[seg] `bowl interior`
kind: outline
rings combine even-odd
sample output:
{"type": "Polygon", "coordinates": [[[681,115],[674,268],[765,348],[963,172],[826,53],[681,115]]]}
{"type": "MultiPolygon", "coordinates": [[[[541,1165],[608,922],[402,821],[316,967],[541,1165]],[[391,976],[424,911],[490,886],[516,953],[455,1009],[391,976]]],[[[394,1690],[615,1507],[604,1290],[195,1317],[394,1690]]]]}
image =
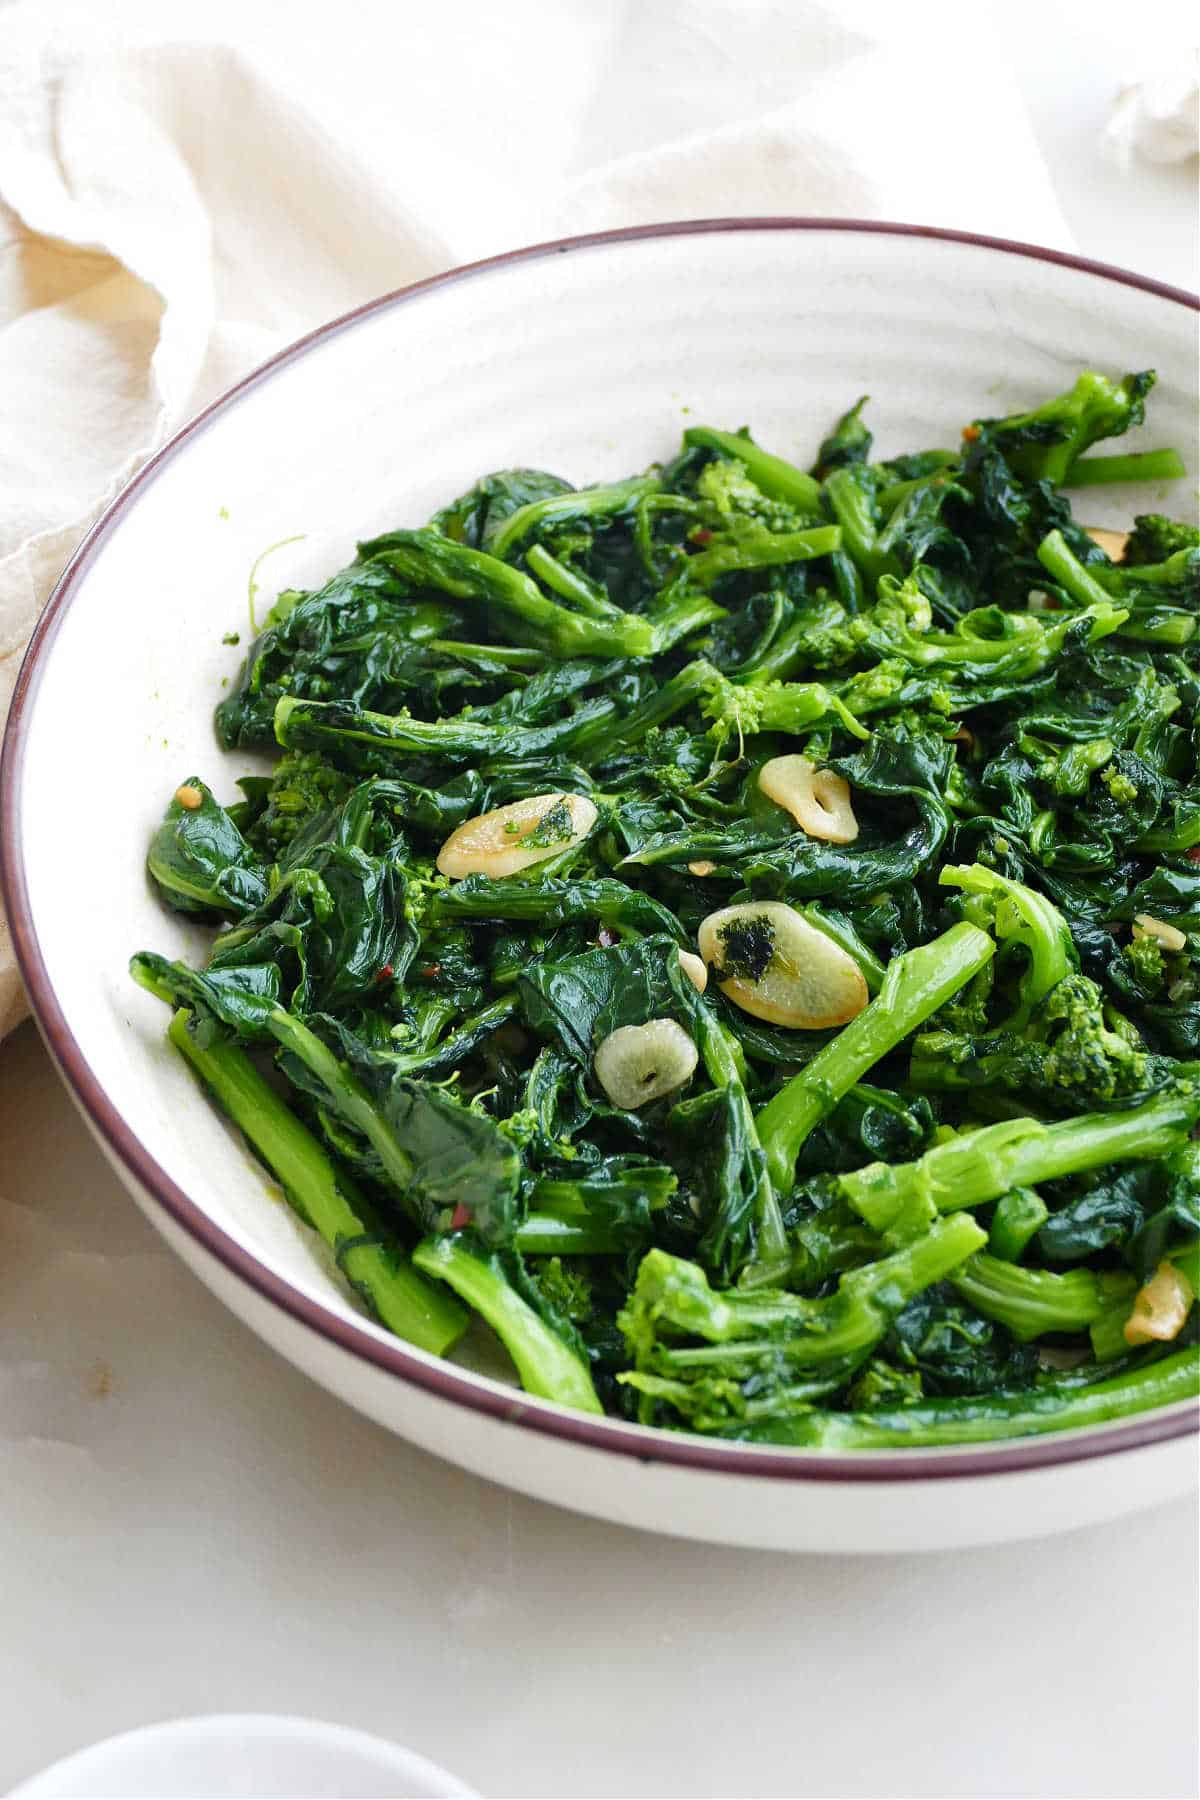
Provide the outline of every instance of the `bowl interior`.
{"type": "MultiPolygon", "coordinates": [[[[165,1009],[130,983],[126,962],[136,948],[198,958],[208,937],[160,907],[143,874],[146,841],[175,785],[199,773],[226,799],[249,759],[217,751],[210,712],[250,638],[247,587],[251,566],[273,544],[258,573],[261,613],[279,587],[316,585],[352,555],[356,539],[424,518],[486,470],[523,463],[550,468],[578,483],[624,474],[672,453],[686,424],[750,425],[762,443],[806,465],[835,416],[865,391],[880,453],[953,442],[963,420],[1020,408],[1068,384],[1082,365],[1159,370],[1146,445],[1173,443],[1194,457],[1195,315],[1179,303],[1093,272],[957,240],[833,230],[761,228],[625,238],[508,260],[376,306],[304,344],[193,427],[117,506],[74,571],[38,655],[15,780],[24,878],[44,975],[36,984],[90,1070],[152,1158],[232,1241],[322,1305],[376,1333],[256,1163],[201,1097],[163,1037],[165,1009]]],[[[1083,510],[1090,522],[1120,523],[1129,500],[1094,489],[1083,510]]],[[[1169,490],[1141,489],[1139,511],[1172,499],[1169,490]]]]}

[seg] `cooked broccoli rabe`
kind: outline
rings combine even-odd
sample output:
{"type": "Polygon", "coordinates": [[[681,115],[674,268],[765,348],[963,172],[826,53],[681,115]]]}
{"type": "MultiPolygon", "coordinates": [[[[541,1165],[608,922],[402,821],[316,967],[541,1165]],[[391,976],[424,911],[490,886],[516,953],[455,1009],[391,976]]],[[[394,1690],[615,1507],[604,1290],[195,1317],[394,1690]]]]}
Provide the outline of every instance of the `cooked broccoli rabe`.
{"type": "Polygon", "coordinates": [[[1076,522],[1064,491],[1108,479],[1168,479],[1183,468],[1174,452],[1088,453],[1141,421],[1154,376],[1083,373],[1066,394],[963,429],[961,450],[925,448],[876,462],[862,398],[795,462],[803,421],[769,448],[744,431],[692,426],[669,464],[585,488],[529,467],[489,473],[423,524],[382,533],[319,590],[280,594],[216,714],[220,744],[276,755],[227,806],[194,774],[179,784],[149,845],[147,871],[166,904],[215,930],[204,968],[142,952],[132,972],[173,1014],[168,1037],[378,1321],[428,1352],[447,1355],[475,1315],[535,1398],[687,1431],[821,1448],[953,1443],[1090,1424],[1196,1393],[1200,1232],[1200,532],[1157,513],[1137,515],[1125,545],[1076,522]]]}
{"type": "Polygon", "coordinates": [[[1171,519],[1159,514],[1144,514],[1135,516],[1132,530],[1127,539],[1121,561],[1126,565],[1133,566],[1162,563],[1177,554],[1200,550],[1200,527],[1171,519]]]}

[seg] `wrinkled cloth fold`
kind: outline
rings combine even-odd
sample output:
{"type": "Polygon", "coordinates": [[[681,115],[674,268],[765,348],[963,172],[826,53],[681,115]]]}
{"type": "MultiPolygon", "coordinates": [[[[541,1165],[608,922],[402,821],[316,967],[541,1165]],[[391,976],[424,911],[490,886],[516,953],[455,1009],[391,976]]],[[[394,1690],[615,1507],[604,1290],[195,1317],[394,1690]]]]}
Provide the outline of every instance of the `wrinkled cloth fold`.
{"type": "MultiPolygon", "coordinates": [[[[0,8],[0,720],[6,713],[27,638],[74,545],[137,468],[192,413],[287,341],[369,298],[473,258],[569,233],[684,217],[787,214],[907,219],[1064,246],[1070,239],[986,11],[953,20],[931,6],[897,10],[862,0],[507,0],[503,8],[473,0],[440,11],[398,0],[353,0],[338,8],[211,1],[201,16],[182,0],[106,5],[37,2],[0,8]]],[[[0,1036],[25,1012],[5,923],[0,916],[0,1036]]]]}

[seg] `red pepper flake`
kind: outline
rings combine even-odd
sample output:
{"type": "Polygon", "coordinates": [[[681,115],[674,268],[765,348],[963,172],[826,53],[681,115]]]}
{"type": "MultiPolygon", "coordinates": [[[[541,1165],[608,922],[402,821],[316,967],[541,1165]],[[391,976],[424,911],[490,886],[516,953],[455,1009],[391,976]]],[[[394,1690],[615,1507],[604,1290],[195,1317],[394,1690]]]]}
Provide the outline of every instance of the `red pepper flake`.
{"type": "Polygon", "coordinates": [[[690,533],[690,541],[701,546],[709,544],[714,534],[709,527],[699,526],[690,533]]]}
{"type": "Polygon", "coordinates": [[[1189,848],[1186,854],[1187,858],[1190,862],[1200,864],[1200,843],[1189,848]]]}
{"type": "Polygon", "coordinates": [[[375,979],[377,983],[382,983],[392,978],[394,973],[394,966],[390,963],[385,963],[377,972],[375,979]]]}
{"type": "Polygon", "coordinates": [[[971,443],[978,441],[981,434],[978,426],[971,424],[964,428],[961,435],[964,441],[971,443]]]}
{"type": "Polygon", "coordinates": [[[471,1223],[472,1213],[466,1205],[460,1202],[455,1207],[452,1214],[450,1224],[452,1230],[459,1230],[471,1223]]]}
{"type": "Polygon", "coordinates": [[[597,940],[599,947],[614,947],[619,941],[619,933],[606,926],[602,925],[599,930],[597,940]]]}
{"type": "Polygon", "coordinates": [[[418,972],[423,978],[430,979],[435,979],[441,974],[441,967],[440,963],[432,963],[421,967],[418,972]]]}

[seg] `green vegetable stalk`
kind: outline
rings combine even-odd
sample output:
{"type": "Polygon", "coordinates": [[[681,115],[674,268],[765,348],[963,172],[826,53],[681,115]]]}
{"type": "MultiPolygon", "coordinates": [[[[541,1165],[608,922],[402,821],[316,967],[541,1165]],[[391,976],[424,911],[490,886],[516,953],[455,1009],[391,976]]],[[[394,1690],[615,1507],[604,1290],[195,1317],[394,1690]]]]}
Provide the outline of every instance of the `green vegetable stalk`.
{"type": "Polygon", "coordinates": [[[382,1323],[399,1336],[435,1355],[444,1355],[459,1341],[469,1321],[465,1310],[415,1271],[397,1245],[371,1227],[369,1209],[349,1176],[338,1166],[234,1042],[209,1034],[203,1042],[190,1028],[192,1015],[185,1008],[176,1012],[167,1033],[172,1043],[193,1069],[224,1113],[238,1126],[280,1183],[296,1211],[333,1248],[344,1274],[382,1323]]]}
{"type": "Polygon", "coordinates": [[[1200,1359],[1192,1349],[1141,1365],[1086,1387],[1050,1383],[1027,1392],[927,1400],[915,1405],[865,1412],[811,1411],[732,1430],[729,1434],[745,1441],[767,1442],[832,1451],[966,1444],[1093,1426],[1197,1397],[1200,1392],[1200,1359]]]}
{"type": "Polygon", "coordinates": [[[986,1241],[984,1232],[966,1215],[940,1222],[901,1251],[841,1275],[836,1293],[826,1300],[807,1300],[788,1293],[714,1293],[698,1266],[655,1248],[642,1259],[635,1289],[619,1320],[636,1367],[619,1379],[642,1393],[642,1416],[649,1421],[661,1401],[711,1427],[724,1411],[752,1418],[798,1404],[794,1383],[826,1372],[843,1381],[883,1337],[892,1318],[918,1293],[951,1272],[986,1241]]]}
{"type": "Polygon", "coordinates": [[[1187,468],[1175,449],[1167,448],[1152,451],[1081,457],[1070,464],[1062,481],[1064,487],[1070,489],[1141,481],[1160,482],[1184,478],[1187,468]]]}
{"type": "Polygon", "coordinates": [[[984,1316],[1001,1321],[1021,1343],[1051,1333],[1079,1333],[1116,1308],[1125,1317],[1137,1285],[1135,1278],[1119,1271],[1097,1273],[1083,1267],[1063,1272],[1023,1268],[981,1252],[958,1269],[951,1278],[954,1288],[984,1316]]]}
{"type": "Polygon", "coordinates": [[[584,1412],[599,1414],[603,1411],[586,1366],[514,1290],[492,1259],[476,1254],[457,1236],[429,1238],[418,1245],[412,1259],[417,1270],[448,1285],[491,1326],[509,1352],[526,1392],[584,1412]]]}
{"type": "Polygon", "coordinates": [[[993,1256],[1006,1263],[1018,1263],[1025,1250],[1049,1216],[1048,1207],[1035,1189],[1016,1187],[997,1201],[989,1229],[989,1247],[993,1256]]]}
{"type": "Polygon", "coordinates": [[[841,1177],[840,1186],[852,1206],[876,1232],[890,1231],[913,1204],[934,1213],[983,1205],[1020,1186],[1029,1186],[1117,1162],[1146,1160],[1165,1156],[1185,1145],[1200,1114],[1200,1087],[1192,1084],[1128,1110],[1089,1114],[1047,1124],[1029,1117],[1012,1118],[962,1134],[935,1146],[914,1163],[891,1165],[876,1163],[841,1177]]]}
{"type": "Polygon", "coordinates": [[[808,1135],[844,1094],[903,1039],[966,984],[994,956],[995,944],[982,930],[961,922],[933,941],[891,961],[877,997],[806,1065],[759,1113],[757,1123],[775,1190],[787,1193],[794,1180],[796,1158],[808,1135]]]}
{"type": "Polygon", "coordinates": [[[822,511],[820,483],[789,462],[762,449],[747,436],[706,427],[690,427],[684,434],[684,444],[691,447],[712,449],[722,455],[736,459],[744,465],[751,479],[763,493],[817,519],[822,511]]]}

